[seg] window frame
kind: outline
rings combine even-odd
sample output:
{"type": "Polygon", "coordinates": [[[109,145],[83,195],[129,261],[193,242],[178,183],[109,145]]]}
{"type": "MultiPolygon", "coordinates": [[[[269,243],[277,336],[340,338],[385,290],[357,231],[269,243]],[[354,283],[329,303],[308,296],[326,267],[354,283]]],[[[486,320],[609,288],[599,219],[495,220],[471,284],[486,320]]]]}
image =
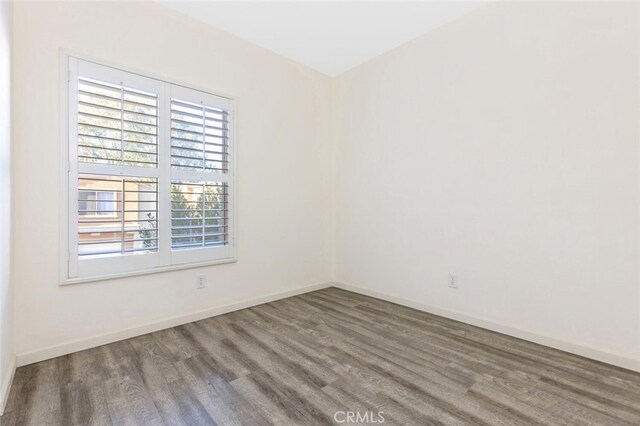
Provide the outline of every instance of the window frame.
{"type": "MultiPolygon", "coordinates": [[[[237,165],[237,98],[209,89],[135,70],[67,51],[61,49],[60,56],[61,165],[60,252],[60,285],[83,283],[236,262],[237,258],[237,187],[236,183],[237,165]],[[148,168],[130,173],[127,166],[122,166],[118,172],[120,176],[156,177],[158,188],[158,251],[154,253],[106,257],[98,259],[79,259],[77,253],[78,188],[77,183],[78,173],[77,144],[77,105],[71,101],[78,79],[73,69],[80,60],[93,70],[89,78],[98,78],[106,72],[107,81],[112,80],[114,74],[124,73],[128,86],[143,90],[149,90],[149,83],[158,85],[158,168],[148,168]],[[228,183],[228,244],[224,246],[171,250],[171,182],[186,177],[184,173],[177,173],[171,166],[171,138],[170,134],[171,120],[170,108],[172,96],[186,101],[203,100],[208,106],[224,108],[228,113],[228,137],[229,169],[222,181],[228,183]],[[80,262],[91,265],[92,274],[79,273],[78,266],[80,262]]],[[[119,165],[112,165],[115,171],[119,165]]]]}

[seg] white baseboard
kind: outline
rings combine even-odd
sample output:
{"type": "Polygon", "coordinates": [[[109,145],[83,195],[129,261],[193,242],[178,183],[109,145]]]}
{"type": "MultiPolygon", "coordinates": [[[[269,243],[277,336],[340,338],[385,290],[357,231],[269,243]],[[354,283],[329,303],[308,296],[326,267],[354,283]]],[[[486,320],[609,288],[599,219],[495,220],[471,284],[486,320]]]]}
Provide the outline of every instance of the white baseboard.
{"type": "Polygon", "coordinates": [[[17,366],[22,366],[65,355],[87,349],[122,340],[177,326],[242,309],[305,293],[325,288],[334,284],[330,282],[324,282],[242,301],[224,306],[215,307],[146,323],[136,326],[87,338],[72,341],[41,349],[17,354],[16,358],[17,366]]]}
{"type": "Polygon", "coordinates": [[[2,381],[0,385],[0,416],[4,413],[10,390],[12,384],[16,369],[16,357],[14,356],[11,360],[8,369],[8,371],[4,372],[4,376],[2,377],[2,381]]]}
{"type": "Polygon", "coordinates": [[[334,282],[333,286],[346,290],[380,299],[426,312],[455,320],[539,344],[627,369],[640,372],[640,360],[631,355],[613,352],[592,347],[581,343],[546,335],[541,333],[511,326],[510,325],[471,315],[458,311],[425,304],[417,301],[409,300],[350,284],[334,282]]]}

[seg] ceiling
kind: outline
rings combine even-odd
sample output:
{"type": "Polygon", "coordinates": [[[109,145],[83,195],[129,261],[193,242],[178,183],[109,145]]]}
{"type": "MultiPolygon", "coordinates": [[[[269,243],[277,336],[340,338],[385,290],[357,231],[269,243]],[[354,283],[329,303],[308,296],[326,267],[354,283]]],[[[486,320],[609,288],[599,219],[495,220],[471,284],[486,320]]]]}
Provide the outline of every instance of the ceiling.
{"type": "Polygon", "coordinates": [[[331,76],[340,74],[454,19],[481,5],[482,1],[187,1],[161,0],[163,4],[175,10],[331,76]]]}

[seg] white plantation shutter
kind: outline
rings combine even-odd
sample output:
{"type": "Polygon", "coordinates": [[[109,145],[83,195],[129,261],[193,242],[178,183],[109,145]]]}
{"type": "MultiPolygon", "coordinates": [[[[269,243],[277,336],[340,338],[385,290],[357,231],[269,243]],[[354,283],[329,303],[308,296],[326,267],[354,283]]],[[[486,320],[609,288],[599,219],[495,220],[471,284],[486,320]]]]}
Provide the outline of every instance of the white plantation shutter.
{"type": "Polygon", "coordinates": [[[231,234],[233,169],[231,165],[231,130],[232,104],[229,99],[116,69],[69,57],[68,101],[69,203],[68,267],[64,279],[70,281],[93,277],[144,271],[181,264],[232,260],[234,254],[231,234]]]}
{"type": "Polygon", "coordinates": [[[78,192],[79,200],[87,199],[85,203],[79,202],[78,211],[78,257],[86,257],[119,254],[132,254],[157,252],[157,229],[158,203],[157,178],[143,178],[80,174],[78,178],[78,192]],[[95,196],[95,202],[90,201],[95,196]]]}
{"type": "Polygon", "coordinates": [[[108,164],[123,164],[142,167],[156,167],[158,155],[158,94],[146,93],[124,86],[78,77],[78,160],[82,162],[94,162],[108,164]]]}
{"type": "Polygon", "coordinates": [[[182,87],[173,86],[171,92],[170,110],[171,114],[171,237],[172,259],[178,263],[187,261],[194,253],[182,253],[188,249],[199,249],[206,256],[225,256],[230,253],[231,235],[231,187],[233,171],[230,160],[231,153],[230,144],[230,102],[226,99],[182,87]]]}
{"type": "Polygon", "coordinates": [[[197,183],[172,181],[172,208],[171,212],[172,226],[172,249],[178,249],[213,246],[223,246],[228,244],[228,189],[225,183],[201,182],[197,183]]]}
{"type": "Polygon", "coordinates": [[[179,169],[227,172],[229,163],[228,152],[228,111],[191,103],[176,99],[171,99],[171,124],[172,166],[179,169]]]}

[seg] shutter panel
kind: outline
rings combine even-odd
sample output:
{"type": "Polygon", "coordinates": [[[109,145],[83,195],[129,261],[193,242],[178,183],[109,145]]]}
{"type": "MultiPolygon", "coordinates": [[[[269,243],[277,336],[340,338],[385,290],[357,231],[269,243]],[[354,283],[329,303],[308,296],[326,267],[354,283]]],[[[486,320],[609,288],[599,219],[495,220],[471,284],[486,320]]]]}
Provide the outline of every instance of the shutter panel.
{"type": "Polygon", "coordinates": [[[227,111],[220,109],[176,99],[171,99],[171,163],[173,168],[187,170],[215,171],[221,173],[227,173],[229,164],[228,137],[229,124],[227,111]]]}
{"type": "Polygon", "coordinates": [[[77,111],[78,123],[78,161],[88,163],[115,164],[142,167],[158,167],[158,94],[148,93],[119,84],[113,84],[79,76],[78,81],[77,111]]]}
{"type": "MultiPolygon", "coordinates": [[[[229,185],[226,181],[229,173],[229,112],[218,106],[209,106],[206,99],[200,103],[189,101],[179,97],[171,97],[171,163],[174,176],[182,176],[172,178],[171,198],[172,202],[171,215],[171,249],[181,249],[225,246],[229,244],[229,185]]],[[[196,99],[197,94],[191,94],[196,99]]]]}
{"type": "Polygon", "coordinates": [[[78,252],[79,257],[158,252],[158,201],[157,178],[141,178],[79,174],[78,181],[78,252]]]}
{"type": "Polygon", "coordinates": [[[201,182],[197,183],[178,181],[172,181],[172,195],[171,219],[172,249],[196,248],[227,245],[229,241],[228,224],[228,185],[224,183],[201,182]]]}

